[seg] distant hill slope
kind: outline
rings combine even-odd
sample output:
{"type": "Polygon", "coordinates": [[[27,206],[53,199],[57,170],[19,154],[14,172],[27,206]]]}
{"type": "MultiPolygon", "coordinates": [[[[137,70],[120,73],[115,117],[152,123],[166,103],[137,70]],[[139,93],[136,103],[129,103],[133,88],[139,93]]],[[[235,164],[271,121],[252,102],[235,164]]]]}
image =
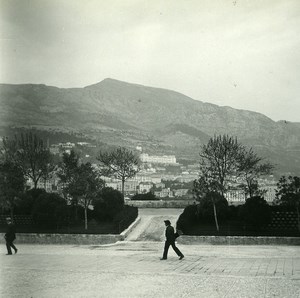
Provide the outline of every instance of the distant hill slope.
{"type": "Polygon", "coordinates": [[[0,124],[1,134],[6,134],[8,128],[17,127],[34,127],[41,130],[50,130],[77,133],[109,144],[133,147],[138,144],[144,146],[149,153],[174,153],[183,158],[197,158],[200,145],[207,142],[208,138],[216,134],[227,134],[237,136],[240,142],[252,146],[262,155],[268,157],[279,166],[280,171],[285,172],[290,171],[300,173],[300,123],[295,123],[283,121],[276,122],[259,113],[219,106],[194,100],[184,95],[174,91],[137,85],[110,79],[106,79],[99,83],[82,88],[75,88],[65,89],[41,85],[16,85],[0,84],[0,124]]]}

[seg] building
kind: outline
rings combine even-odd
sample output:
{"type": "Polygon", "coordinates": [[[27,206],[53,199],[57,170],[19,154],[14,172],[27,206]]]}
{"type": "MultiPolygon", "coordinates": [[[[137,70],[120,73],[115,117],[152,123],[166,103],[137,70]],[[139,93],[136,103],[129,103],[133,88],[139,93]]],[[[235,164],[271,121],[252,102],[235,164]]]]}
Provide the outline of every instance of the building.
{"type": "Polygon", "coordinates": [[[155,186],[157,188],[163,188],[161,189],[165,188],[165,183],[159,182],[161,183],[156,183],[155,186]]]}
{"type": "MultiPolygon", "coordinates": [[[[127,194],[133,194],[137,193],[139,184],[136,180],[126,180],[124,184],[124,193],[127,194]]],[[[108,180],[102,179],[105,180],[105,185],[106,187],[110,187],[119,191],[122,192],[122,182],[119,180],[112,179],[110,180],[106,179],[108,180]]]]}
{"type": "MultiPolygon", "coordinates": [[[[226,192],[225,197],[227,200],[229,204],[244,204],[246,200],[246,196],[244,190],[238,189],[233,189],[226,192]]],[[[265,193],[261,196],[270,204],[274,203],[274,202],[276,198],[276,188],[273,186],[268,186],[270,187],[265,186],[260,189],[265,191],[265,193]]]]}
{"type": "Polygon", "coordinates": [[[225,197],[227,200],[229,204],[244,204],[245,200],[245,194],[244,190],[234,189],[233,189],[226,192],[225,197]]]}
{"type": "Polygon", "coordinates": [[[153,187],[153,183],[151,182],[141,182],[138,186],[137,190],[139,194],[147,193],[150,192],[150,191],[153,187]]]}
{"type": "Polygon", "coordinates": [[[157,197],[163,198],[168,197],[173,197],[173,191],[170,190],[170,188],[163,188],[163,189],[159,191],[155,191],[154,194],[157,197]]]}
{"type": "Polygon", "coordinates": [[[53,145],[51,145],[49,150],[51,151],[49,152],[55,155],[60,153],[60,146],[55,144],[53,145]]]}
{"type": "Polygon", "coordinates": [[[75,143],[67,142],[65,143],[60,143],[58,144],[61,148],[66,149],[71,149],[75,147],[75,143]]]}
{"type": "Polygon", "coordinates": [[[189,189],[175,189],[177,190],[173,190],[174,195],[175,197],[179,197],[184,196],[188,193],[189,189]]]}
{"type": "MultiPolygon", "coordinates": [[[[45,180],[40,178],[37,184],[37,188],[41,189],[45,189],[47,193],[58,193],[61,191],[61,187],[62,187],[59,183],[59,179],[57,178],[50,178],[45,180]]],[[[32,179],[28,179],[26,182],[26,184],[30,189],[34,188],[34,183],[32,179]]]]}
{"type": "Polygon", "coordinates": [[[140,160],[144,163],[164,164],[177,164],[175,155],[171,155],[155,156],[151,156],[145,153],[141,153],[143,154],[140,154],[140,160]]]}
{"type": "Polygon", "coordinates": [[[274,203],[274,202],[276,199],[276,190],[277,186],[272,185],[266,186],[262,187],[262,189],[266,191],[263,195],[264,199],[270,204],[274,203]]]}

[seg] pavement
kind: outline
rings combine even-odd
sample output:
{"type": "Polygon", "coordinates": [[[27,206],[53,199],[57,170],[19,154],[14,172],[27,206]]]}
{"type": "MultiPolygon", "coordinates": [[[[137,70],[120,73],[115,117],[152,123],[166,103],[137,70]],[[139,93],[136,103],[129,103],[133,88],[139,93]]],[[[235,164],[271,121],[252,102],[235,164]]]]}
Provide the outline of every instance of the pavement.
{"type": "Polygon", "coordinates": [[[283,297],[296,298],[300,297],[300,264],[299,247],[289,246],[245,246],[177,245],[186,257],[181,261],[171,249],[167,260],[162,261],[158,258],[162,255],[163,242],[129,242],[125,241],[110,245],[89,246],[53,245],[18,245],[19,252],[15,255],[6,256],[4,246],[0,258],[0,297],[283,297]]]}
{"type": "Polygon", "coordinates": [[[40,245],[16,244],[19,250],[16,255],[6,256],[5,245],[0,252],[0,297],[126,297],[246,297],[281,297],[296,298],[300,297],[300,248],[296,246],[264,246],[178,245],[186,257],[181,261],[170,247],[168,260],[161,261],[164,243],[159,239],[152,240],[152,233],[157,227],[159,220],[164,214],[155,215],[154,221],[144,218],[142,213],[144,219],[139,227],[124,241],[106,245],[40,245]],[[150,233],[147,239],[146,229],[150,233]]]}

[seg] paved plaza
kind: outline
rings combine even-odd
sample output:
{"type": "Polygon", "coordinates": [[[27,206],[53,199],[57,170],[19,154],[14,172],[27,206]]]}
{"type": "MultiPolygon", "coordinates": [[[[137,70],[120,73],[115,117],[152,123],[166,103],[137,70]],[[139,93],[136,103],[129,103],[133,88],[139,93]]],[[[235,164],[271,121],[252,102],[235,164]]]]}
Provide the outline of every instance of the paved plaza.
{"type": "Polygon", "coordinates": [[[1,266],[0,291],[0,297],[230,297],[281,297],[296,298],[300,297],[300,248],[295,246],[223,246],[201,245],[178,245],[186,257],[180,262],[171,248],[168,260],[164,261],[159,261],[163,248],[164,242],[123,241],[110,245],[73,246],[69,245],[34,245],[18,244],[19,251],[17,255],[5,256],[5,246],[3,246],[0,258],[1,266]]]}

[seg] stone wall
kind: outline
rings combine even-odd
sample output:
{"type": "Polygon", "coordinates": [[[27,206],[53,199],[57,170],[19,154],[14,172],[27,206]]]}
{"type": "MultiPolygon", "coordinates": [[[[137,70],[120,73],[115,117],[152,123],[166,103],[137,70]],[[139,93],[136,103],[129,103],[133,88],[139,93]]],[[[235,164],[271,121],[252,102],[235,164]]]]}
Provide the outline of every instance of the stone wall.
{"type": "MultiPolygon", "coordinates": [[[[75,244],[81,245],[80,244],[84,245],[89,244],[87,245],[108,244],[113,243],[124,240],[124,235],[117,235],[109,234],[105,235],[83,234],[46,234],[24,233],[17,233],[17,238],[15,241],[16,244],[70,244],[77,245],[75,244]]],[[[0,243],[5,243],[4,235],[3,232],[0,236],[0,243]]]]}
{"type": "Polygon", "coordinates": [[[183,235],[176,239],[179,244],[205,245],[203,244],[218,245],[300,245],[300,237],[266,237],[234,236],[189,236],[183,235]]]}

